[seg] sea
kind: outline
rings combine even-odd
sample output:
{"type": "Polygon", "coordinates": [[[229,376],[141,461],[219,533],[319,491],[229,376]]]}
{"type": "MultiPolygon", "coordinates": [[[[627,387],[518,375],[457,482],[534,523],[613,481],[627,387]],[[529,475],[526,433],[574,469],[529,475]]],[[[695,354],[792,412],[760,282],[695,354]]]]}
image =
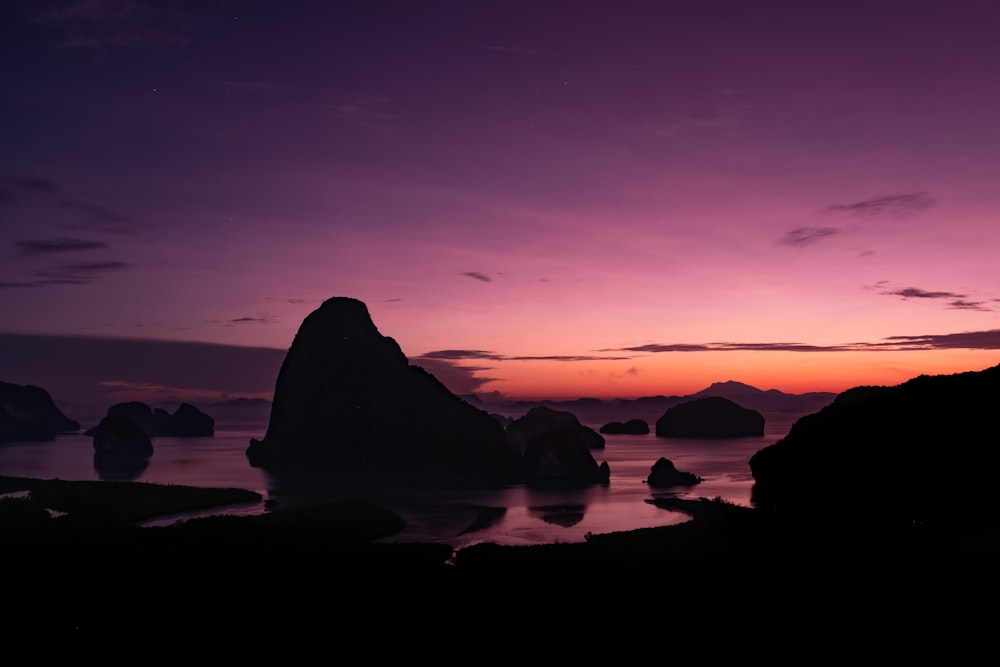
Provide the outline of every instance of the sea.
{"type": "MultiPolygon", "coordinates": [[[[374,502],[401,515],[407,528],[385,540],[390,542],[437,541],[458,549],[481,542],[514,545],[583,542],[591,535],[678,524],[690,519],[685,514],[660,508],[649,502],[660,496],[719,499],[752,508],[753,480],[748,461],[755,452],[783,437],[800,414],[766,412],[764,436],[720,439],[665,438],[654,435],[605,435],[605,448],[591,451],[598,463],[608,461],[611,482],[584,489],[561,491],[539,490],[520,485],[490,489],[430,489],[398,488],[356,483],[349,476],[317,470],[293,477],[277,476],[249,464],[245,453],[250,439],[264,436],[269,416],[266,410],[241,408],[211,413],[216,420],[214,436],[189,438],[158,437],[153,440],[154,452],[142,468],[108,471],[95,465],[92,438],[82,433],[100,420],[81,421],[81,433],[59,435],[54,441],[0,443],[0,475],[44,479],[122,481],[248,489],[259,493],[262,501],[152,519],[144,525],[163,525],[214,514],[254,515],[274,508],[357,500],[374,502]],[[645,482],[655,462],[662,457],[671,460],[678,470],[693,473],[703,480],[694,486],[656,489],[645,482]]],[[[597,430],[607,421],[646,418],[653,432],[656,416],[625,414],[615,417],[603,413],[599,419],[578,415],[582,424],[597,430]]]]}

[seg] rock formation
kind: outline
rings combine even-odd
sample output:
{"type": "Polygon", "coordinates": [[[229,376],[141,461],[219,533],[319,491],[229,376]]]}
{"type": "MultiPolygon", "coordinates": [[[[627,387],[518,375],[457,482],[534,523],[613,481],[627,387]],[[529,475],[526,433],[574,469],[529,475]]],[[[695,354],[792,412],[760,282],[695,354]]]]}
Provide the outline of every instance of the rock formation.
{"type": "Polygon", "coordinates": [[[0,382],[0,442],[23,441],[41,441],[54,439],[57,434],[75,432],[80,429],[80,424],[64,415],[55,404],[48,392],[37,386],[0,382]]]}
{"type": "Polygon", "coordinates": [[[525,415],[508,423],[505,431],[508,442],[522,452],[526,450],[527,443],[533,438],[546,432],[562,428],[567,428],[576,433],[581,444],[588,449],[603,449],[606,445],[604,438],[594,430],[580,423],[579,419],[571,412],[557,410],[544,406],[532,407],[525,415]]]}
{"type": "Polygon", "coordinates": [[[693,473],[678,471],[672,461],[661,456],[654,464],[646,481],[651,487],[664,488],[678,486],[691,486],[699,483],[703,480],[693,473]]]}
{"type": "Polygon", "coordinates": [[[487,413],[466,403],[422,368],[410,364],[394,339],[382,335],[374,325],[364,302],[337,296],[326,301],[303,320],[278,374],[267,432],[262,440],[252,439],[246,453],[251,465],[271,469],[300,464],[374,473],[402,474],[424,482],[442,477],[505,483],[520,481],[522,457],[505,439],[503,427],[487,413]]]}
{"type": "Polygon", "coordinates": [[[607,483],[610,477],[610,469],[606,462],[598,464],[591,453],[592,449],[603,449],[605,442],[603,437],[592,429],[581,424],[574,414],[541,406],[532,408],[528,413],[508,424],[505,430],[507,440],[513,448],[523,454],[526,483],[531,486],[550,488],[575,488],[607,483]]]}
{"type": "Polygon", "coordinates": [[[597,484],[608,484],[610,477],[610,468],[607,462],[597,463],[586,444],[580,431],[569,426],[560,426],[554,429],[538,433],[529,439],[524,450],[525,483],[532,487],[556,489],[581,488],[597,484]]]}
{"type": "Polygon", "coordinates": [[[214,418],[200,410],[190,403],[183,403],[171,414],[160,408],[154,409],[154,415],[156,419],[157,435],[176,437],[205,437],[214,435],[214,418]]]}
{"type": "Polygon", "coordinates": [[[150,438],[141,426],[129,417],[109,416],[102,419],[100,423],[90,431],[93,436],[93,443],[96,455],[103,457],[147,457],[153,455],[153,447],[150,438]]]}
{"type": "Polygon", "coordinates": [[[693,400],[677,405],[666,410],[656,423],[656,435],[660,437],[722,438],[763,436],[765,419],[759,412],[744,408],[732,401],[721,397],[713,396],[693,400]]]}
{"type": "MultiPolygon", "coordinates": [[[[162,408],[152,408],[141,401],[131,401],[112,405],[107,412],[107,417],[130,419],[137,425],[151,438],[160,436],[171,437],[206,437],[214,435],[214,419],[189,403],[183,403],[172,414],[162,408]]],[[[90,429],[84,434],[93,436],[95,429],[90,429]]]]}
{"type": "Polygon", "coordinates": [[[600,429],[600,433],[605,434],[620,434],[641,435],[648,434],[650,430],[647,422],[642,419],[632,419],[625,422],[621,422],[615,421],[604,424],[600,429]]]}
{"type": "Polygon", "coordinates": [[[896,522],[900,525],[957,524],[972,517],[995,516],[1000,503],[995,480],[1000,461],[1000,421],[996,415],[1000,399],[1000,365],[983,371],[934,376],[920,376],[893,387],[858,387],[843,392],[828,407],[799,419],[783,439],[757,452],[749,461],[754,480],[753,502],[759,506],[812,517],[841,518],[855,523],[867,520],[896,522]]]}

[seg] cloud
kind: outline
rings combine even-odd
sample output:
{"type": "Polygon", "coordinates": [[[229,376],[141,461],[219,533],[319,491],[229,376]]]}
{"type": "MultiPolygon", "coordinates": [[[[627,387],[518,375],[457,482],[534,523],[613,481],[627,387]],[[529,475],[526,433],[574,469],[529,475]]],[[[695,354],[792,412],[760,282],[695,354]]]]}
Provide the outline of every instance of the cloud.
{"type": "Polygon", "coordinates": [[[535,56],[541,53],[539,50],[529,47],[517,45],[505,45],[492,44],[481,47],[487,50],[496,52],[530,56],[535,56]]]}
{"type": "Polygon", "coordinates": [[[682,352],[724,352],[728,351],[805,352],[909,351],[939,349],[1000,349],[1000,330],[988,330],[984,331],[929,335],[905,335],[891,336],[876,342],[861,342],[823,346],[784,342],[772,343],[739,343],[731,342],[709,343],[686,343],[660,344],[654,343],[614,349],[620,351],[647,353],[682,352]]]}
{"type": "Polygon", "coordinates": [[[1000,349],[1000,328],[986,331],[910,336],[893,336],[886,339],[890,345],[897,345],[904,349],[1000,349]]]}
{"type": "Polygon", "coordinates": [[[31,177],[15,178],[4,190],[8,197],[12,197],[17,198],[22,196],[41,195],[59,195],[63,190],[55,183],[46,179],[31,177]]]}
{"type": "Polygon", "coordinates": [[[275,323],[279,320],[276,316],[270,313],[262,313],[255,317],[247,316],[229,320],[226,324],[228,325],[239,324],[270,324],[275,323]]]}
{"type": "Polygon", "coordinates": [[[948,303],[948,308],[963,310],[970,310],[988,312],[992,310],[992,309],[986,306],[985,302],[969,301],[959,299],[948,303]]]}
{"type": "Polygon", "coordinates": [[[881,293],[887,295],[900,296],[905,299],[913,298],[926,299],[941,299],[954,298],[958,299],[966,297],[965,295],[948,292],[932,292],[917,288],[907,288],[903,289],[885,292],[881,293]]]}
{"type": "Polygon", "coordinates": [[[925,192],[909,193],[883,196],[849,204],[841,204],[828,206],[825,211],[835,213],[866,217],[874,217],[884,215],[890,215],[900,217],[909,215],[928,208],[934,205],[936,200],[925,192]]]}
{"type": "Polygon", "coordinates": [[[34,272],[40,279],[34,282],[38,285],[69,284],[88,284],[92,282],[101,274],[123,270],[131,267],[128,263],[116,261],[95,262],[68,264],[34,272]]]}
{"type": "Polygon", "coordinates": [[[646,130],[661,137],[670,137],[689,130],[701,128],[711,128],[731,125],[733,121],[729,100],[724,97],[717,100],[704,100],[692,103],[686,106],[681,106],[665,109],[648,118],[644,125],[646,130]]]}
{"type": "Polygon", "coordinates": [[[60,185],[50,180],[36,177],[20,177],[12,180],[0,190],[0,206],[11,207],[18,205],[26,206],[36,216],[38,207],[51,209],[45,214],[45,219],[54,218],[57,225],[65,229],[98,231],[119,234],[130,234],[135,232],[135,219],[130,216],[103,205],[80,199],[71,195],[60,185]]]}
{"type": "Polygon", "coordinates": [[[632,357],[614,356],[567,355],[519,356],[511,356],[483,350],[440,350],[427,353],[416,358],[423,359],[458,361],[474,359],[496,361],[557,361],[566,362],[585,361],[626,360],[632,357]]]}
{"type": "Polygon", "coordinates": [[[463,272],[462,275],[484,282],[492,282],[492,278],[482,273],[473,271],[471,272],[463,272]]]}
{"type": "Polygon", "coordinates": [[[136,0],[62,0],[46,3],[35,11],[33,18],[36,23],[49,27],[56,35],[56,46],[66,49],[88,49],[125,48],[138,45],[159,44],[183,44],[188,42],[184,19],[165,11],[167,6],[136,0]]]}
{"type": "Polygon", "coordinates": [[[989,301],[978,301],[968,300],[967,295],[948,291],[931,291],[914,287],[895,289],[884,289],[890,281],[880,281],[874,285],[864,289],[878,289],[881,295],[900,297],[904,300],[948,300],[946,307],[950,309],[990,312],[995,310],[988,305],[992,302],[1000,302],[1000,298],[989,301]]]}
{"type": "Polygon", "coordinates": [[[667,352],[695,352],[718,351],[786,351],[807,352],[826,351],[848,349],[841,346],[832,347],[807,345],[798,343],[779,342],[781,343],[696,343],[648,344],[614,349],[618,351],[658,353],[667,352]]]}
{"type": "Polygon", "coordinates": [[[394,130],[398,116],[391,98],[379,95],[361,94],[353,94],[348,96],[342,96],[325,105],[330,114],[337,120],[375,131],[394,130]]]}
{"type": "Polygon", "coordinates": [[[483,359],[492,360],[501,360],[505,358],[501,355],[491,352],[480,350],[460,350],[451,349],[445,350],[432,351],[419,356],[420,359],[449,360],[483,359]]]}
{"type": "Polygon", "coordinates": [[[42,239],[18,241],[15,245],[20,256],[33,256],[84,250],[104,249],[108,247],[106,243],[70,238],[56,238],[54,239],[42,239]]]}
{"type": "Polygon", "coordinates": [[[503,379],[501,378],[481,377],[474,374],[492,369],[491,367],[483,366],[464,366],[449,360],[424,357],[418,357],[410,360],[411,364],[422,368],[433,375],[452,392],[459,395],[474,393],[487,383],[503,379]]]}
{"type": "Polygon", "coordinates": [[[812,244],[840,232],[839,228],[831,227],[798,227],[787,232],[779,241],[781,244],[801,247],[812,244]]]}
{"type": "Polygon", "coordinates": [[[134,231],[131,225],[133,221],[129,216],[120,213],[101,205],[79,200],[67,198],[59,201],[57,206],[74,214],[74,220],[66,222],[63,226],[70,229],[91,229],[120,234],[128,234],[134,231]]]}

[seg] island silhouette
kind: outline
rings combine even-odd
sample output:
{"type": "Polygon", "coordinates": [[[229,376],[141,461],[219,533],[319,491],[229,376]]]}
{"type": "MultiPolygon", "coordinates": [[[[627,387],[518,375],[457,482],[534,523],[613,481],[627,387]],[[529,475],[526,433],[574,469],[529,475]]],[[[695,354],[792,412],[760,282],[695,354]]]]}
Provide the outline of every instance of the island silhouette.
{"type": "MultiPolygon", "coordinates": [[[[258,516],[213,516],[156,528],[138,528],[138,519],[181,509],[216,504],[250,491],[171,487],[131,482],[77,482],[0,477],[0,519],[5,559],[18,579],[8,588],[6,628],[46,626],[51,633],[138,631],[142,627],[231,629],[248,623],[244,610],[260,606],[274,611],[265,623],[276,634],[315,630],[329,623],[329,613],[301,603],[306,590],[312,599],[333,600],[353,614],[379,613],[395,626],[430,608],[460,610],[454,629],[470,629],[478,615],[508,600],[544,595],[546,604],[519,612],[536,622],[552,612],[564,620],[571,600],[587,599],[593,605],[657,595],[664,584],[690,615],[710,614],[721,599],[738,599],[751,607],[766,600],[770,610],[758,618],[795,623],[812,613],[874,597],[879,604],[854,612],[857,620],[889,613],[911,620],[972,595],[983,595],[1000,556],[1000,524],[993,476],[998,457],[995,407],[1000,396],[1000,366],[946,376],[921,376],[894,387],[857,387],[835,396],[825,407],[796,421],[785,438],[756,452],[750,462],[755,481],[755,507],[740,507],[718,499],[656,496],[646,502],[690,515],[691,520],[675,526],[590,536],[582,543],[514,546],[480,543],[454,551],[446,544],[385,542],[383,538],[402,530],[400,517],[370,503],[336,503],[313,507],[277,508],[258,516]],[[214,605],[192,606],[189,600],[213,590],[214,605]]],[[[383,471],[425,481],[469,474],[478,481],[526,482],[541,471],[593,470],[603,437],[549,406],[535,413],[533,427],[497,418],[448,391],[429,373],[408,363],[393,341],[377,332],[362,302],[336,296],[306,319],[280,371],[266,435],[247,448],[248,463],[279,472],[287,466],[332,466],[365,474],[383,471]],[[535,447],[546,453],[534,459],[525,455],[535,447]]],[[[649,482],[689,485],[699,482],[663,459],[649,482]]],[[[578,522],[580,505],[534,506],[546,522],[578,522]]],[[[476,519],[488,523],[500,516],[494,511],[476,519]]],[[[602,484],[600,473],[582,483],[602,484]]],[[[754,395],[738,383],[728,388],[754,395]]]]}

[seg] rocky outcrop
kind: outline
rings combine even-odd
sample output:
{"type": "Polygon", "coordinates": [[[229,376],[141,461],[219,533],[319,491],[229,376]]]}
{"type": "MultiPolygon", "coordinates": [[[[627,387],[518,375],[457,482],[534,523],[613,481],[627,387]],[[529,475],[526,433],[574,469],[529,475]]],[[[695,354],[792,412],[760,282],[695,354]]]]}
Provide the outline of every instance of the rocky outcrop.
{"type": "Polygon", "coordinates": [[[723,438],[763,436],[765,419],[759,412],[744,408],[729,399],[714,396],[692,400],[667,409],[656,423],[656,435],[660,437],[723,438]]]}
{"type": "Polygon", "coordinates": [[[155,409],[154,413],[157,435],[175,437],[205,437],[214,435],[214,418],[189,403],[183,403],[171,414],[162,409],[155,409]]]}
{"type": "Polygon", "coordinates": [[[703,480],[693,473],[678,471],[671,460],[661,457],[654,463],[646,481],[649,486],[659,488],[663,488],[679,486],[691,486],[699,483],[703,480]]]}
{"type": "Polygon", "coordinates": [[[642,419],[632,419],[625,422],[621,422],[615,421],[604,424],[600,429],[600,433],[605,434],[618,434],[641,435],[648,434],[650,430],[647,422],[642,419]]]}
{"type": "Polygon", "coordinates": [[[153,446],[150,438],[141,426],[128,417],[109,416],[102,419],[98,425],[89,431],[92,435],[95,454],[101,457],[147,457],[153,455],[153,446]]]}
{"type": "Polygon", "coordinates": [[[528,486],[553,489],[581,488],[597,484],[608,484],[610,477],[610,468],[607,462],[597,463],[585,442],[580,430],[567,426],[559,427],[536,434],[527,441],[524,452],[525,482],[528,486]]]}
{"type": "Polygon", "coordinates": [[[583,425],[573,413],[566,411],[562,411],[543,406],[539,406],[530,409],[525,415],[509,423],[505,430],[507,441],[519,451],[524,452],[529,441],[533,438],[544,433],[558,429],[566,428],[576,433],[578,441],[587,449],[604,449],[605,441],[601,435],[589,427],[583,425]]]}
{"type": "Polygon", "coordinates": [[[934,376],[920,376],[896,386],[858,387],[842,393],[826,408],[797,420],[784,438],[754,454],[749,463],[755,481],[752,500],[757,506],[815,518],[842,518],[855,524],[864,521],[889,522],[904,526],[952,523],[956,525],[973,517],[994,516],[1000,507],[995,481],[1000,462],[1000,419],[996,416],[1000,398],[1000,365],[983,371],[934,376]]]}
{"type": "Polygon", "coordinates": [[[610,477],[610,469],[606,462],[598,464],[591,451],[605,447],[604,438],[594,430],[581,424],[574,414],[541,406],[532,408],[527,414],[510,422],[504,430],[507,440],[514,449],[523,454],[526,483],[531,486],[550,488],[575,488],[607,483],[610,477]]]}
{"type": "Polygon", "coordinates": [[[502,425],[487,413],[467,404],[422,368],[410,364],[394,339],[382,335],[373,323],[365,303],[354,299],[338,297],[329,299],[303,320],[278,374],[267,431],[262,440],[252,439],[246,453],[251,465],[275,469],[291,465],[325,466],[342,470],[405,475],[423,481],[460,478],[467,481],[509,483],[521,480],[523,462],[520,453],[507,443],[502,425]]]}
{"type": "MultiPolygon", "coordinates": [[[[129,419],[141,428],[149,438],[161,436],[168,437],[206,437],[214,435],[214,418],[208,415],[189,403],[183,403],[172,413],[162,408],[152,408],[143,402],[133,401],[112,405],[107,412],[107,417],[129,419]]],[[[96,428],[87,430],[86,435],[94,435],[96,428]]]]}
{"type": "Polygon", "coordinates": [[[37,386],[0,382],[0,442],[53,440],[58,434],[75,432],[80,429],[80,424],[64,415],[55,404],[48,392],[37,386]]]}

